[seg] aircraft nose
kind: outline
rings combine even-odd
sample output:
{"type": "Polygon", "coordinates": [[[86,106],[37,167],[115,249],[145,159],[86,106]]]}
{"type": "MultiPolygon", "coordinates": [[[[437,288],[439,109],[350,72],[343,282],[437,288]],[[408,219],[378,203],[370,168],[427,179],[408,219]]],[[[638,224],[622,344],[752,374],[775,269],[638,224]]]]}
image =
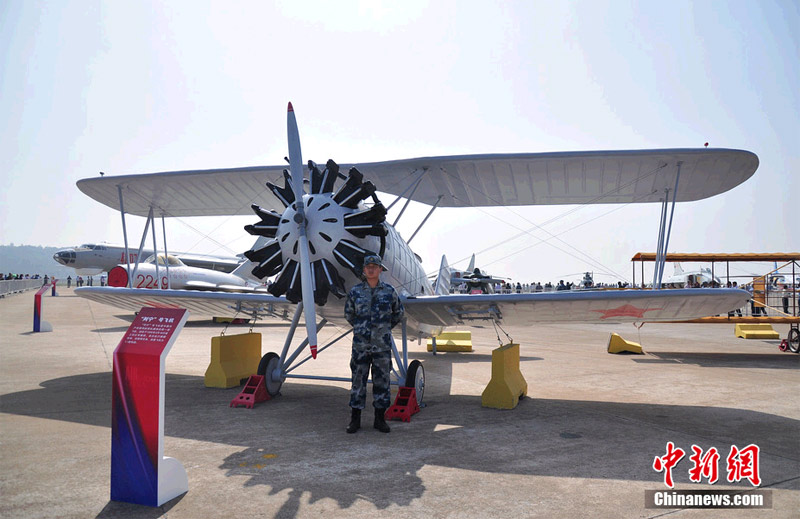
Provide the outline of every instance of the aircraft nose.
{"type": "Polygon", "coordinates": [[[64,265],[66,265],[74,261],[75,256],[74,252],[63,250],[61,251],[57,251],[53,256],[54,260],[64,265]]]}

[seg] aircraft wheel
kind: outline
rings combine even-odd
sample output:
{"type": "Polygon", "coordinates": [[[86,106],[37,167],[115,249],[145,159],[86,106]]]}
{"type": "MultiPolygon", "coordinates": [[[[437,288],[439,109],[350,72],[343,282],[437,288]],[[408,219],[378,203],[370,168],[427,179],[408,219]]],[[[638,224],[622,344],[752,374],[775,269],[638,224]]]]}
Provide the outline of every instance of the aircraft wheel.
{"type": "Polygon", "coordinates": [[[265,377],[265,384],[267,391],[271,396],[275,396],[279,394],[284,378],[282,377],[278,380],[273,379],[272,374],[274,371],[280,368],[280,356],[273,352],[269,352],[263,356],[258,367],[257,374],[265,377]]]}
{"type": "Polygon", "coordinates": [[[416,393],[416,397],[418,405],[421,405],[423,401],[425,385],[425,378],[424,369],[421,362],[417,360],[413,360],[410,364],[408,368],[405,384],[406,387],[413,387],[416,393]]]}
{"type": "Polygon", "coordinates": [[[788,346],[789,350],[795,353],[800,353],[800,331],[796,329],[790,329],[788,336],[788,346]]]}

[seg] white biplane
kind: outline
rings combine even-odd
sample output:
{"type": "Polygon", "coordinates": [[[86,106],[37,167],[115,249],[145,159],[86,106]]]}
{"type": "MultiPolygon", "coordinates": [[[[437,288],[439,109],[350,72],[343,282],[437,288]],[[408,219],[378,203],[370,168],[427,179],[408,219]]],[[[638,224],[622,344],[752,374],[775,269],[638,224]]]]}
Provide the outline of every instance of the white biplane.
{"type": "MultiPolygon", "coordinates": [[[[381,278],[396,288],[406,309],[406,320],[401,324],[402,348],[394,348],[393,384],[416,387],[419,401],[423,398],[424,372],[418,360],[408,364],[407,343],[409,338],[435,337],[446,327],[488,320],[509,325],[562,322],[621,322],[686,320],[725,312],[742,306],[749,297],[747,291],[727,289],[693,289],[659,290],[672,219],[668,203],[699,200],[730,190],[753,175],[758,166],[758,156],[748,151],[725,149],[684,149],[477,155],[420,158],[340,166],[329,160],[323,168],[311,162],[304,168],[294,110],[289,103],[287,122],[290,172],[276,166],[96,177],[78,181],[80,191],[121,213],[126,246],[125,213],[148,217],[150,224],[156,216],[206,216],[256,213],[260,220],[245,230],[270,239],[266,246],[244,253],[254,264],[253,274],[260,278],[278,275],[267,293],[88,287],[75,291],[82,297],[134,311],[144,306],[180,307],[202,316],[275,317],[292,321],[282,352],[265,354],[259,369],[271,394],[276,394],[289,377],[350,381],[346,378],[300,376],[291,372],[310,358],[297,359],[308,345],[312,357],[317,357],[317,332],[329,322],[349,328],[343,316],[343,295],[359,280],[364,254],[379,253],[388,269],[381,278]],[[516,294],[449,295],[450,274],[444,256],[438,277],[431,283],[418,257],[386,218],[387,210],[376,195],[376,185],[382,192],[397,196],[392,205],[406,198],[401,214],[411,199],[432,206],[423,223],[436,207],[466,207],[516,205],[655,202],[662,204],[658,244],[659,256],[652,290],[586,291],[516,294]],[[305,317],[306,339],[289,351],[301,317],[305,317]],[[304,177],[310,189],[304,193],[304,177]]],[[[349,330],[320,348],[320,352],[347,335],[349,330]]]]}

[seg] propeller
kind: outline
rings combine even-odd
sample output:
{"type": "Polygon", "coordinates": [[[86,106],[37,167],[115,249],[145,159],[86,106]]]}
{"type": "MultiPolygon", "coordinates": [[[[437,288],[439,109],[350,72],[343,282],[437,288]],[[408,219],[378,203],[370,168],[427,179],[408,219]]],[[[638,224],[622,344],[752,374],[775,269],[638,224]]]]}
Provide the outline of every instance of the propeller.
{"type": "Polygon", "coordinates": [[[295,117],[290,103],[287,124],[289,139],[290,171],[283,170],[283,187],[266,182],[268,188],[285,209],[282,214],[253,204],[251,208],[261,221],[244,227],[251,234],[271,238],[261,249],[246,251],[244,255],[257,265],[252,272],[259,279],[279,274],[268,291],[275,296],[285,295],[290,302],[303,304],[312,356],[316,355],[314,303],[323,307],[331,293],[340,299],[346,295],[345,282],[361,276],[364,256],[377,253],[383,256],[386,249],[386,210],[375,194],[375,187],[353,166],[345,176],[333,160],[328,160],[323,168],[309,160],[309,193],[305,195],[299,139],[295,117]],[[371,197],[373,204],[370,208],[362,202],[371,197]],[[346,181],[338,188],[334,187],[338,178],[346,181]],[[341,274],[336,264],[346,269],[341,274]]]}
{"type": "Polygon", "coordinates": [[[302,156],[298,129],[293,107],[290,101],[287,111],[287,132],[289,148],[290,172],[292,180],[292,186],[295,199],[296,211],[294,219],[298,229],[300,258],[300,282],[302,294],[303,307],[307,333],[311,355],[315,359],[317,354],[316,318],[313,288],[313,281],[309,253],[309,246],[307,234],[307,223],[303,198],[303,175],[302,156]]]}

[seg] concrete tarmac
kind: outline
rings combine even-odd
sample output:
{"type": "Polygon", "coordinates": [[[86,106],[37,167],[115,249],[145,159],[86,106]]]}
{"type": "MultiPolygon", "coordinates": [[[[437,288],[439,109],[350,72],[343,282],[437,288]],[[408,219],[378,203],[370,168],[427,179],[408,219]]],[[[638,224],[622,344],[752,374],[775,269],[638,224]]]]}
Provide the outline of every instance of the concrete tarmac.
{"type": "MultiPolygon", "coordinates": [[[[513,411],[482,408],[481,395],[491,376],[491,350],[499,345],[492,325],[472,329],[474,352],[431,354],[415,342],[410,345],[409,358],[422,360],[426,373],[425,408],[408,423],[393,421],[390,435],[373,430],[369,405],[360,432],[350,435],[343,432],[349,420],[348,383],[287,380],[279,397],[251,409],[228,407],[238,390],[204,388],[203,376],[209,362],[210,339],[226,326],[190,317],[167,359],[164,455],[179,459],[188,472],[189,492],[157,508],[110,501],[111,380],[112,354],[134,316],[86,300],[61,287],[59,297],[45,296],[43,318],[52,324],[53,332],[32,334],[33,292],[0,298],[0,516],[9,518],[389,517],[739,517],[800,517],[800,355],[778,351],[778,341],[736,339],[730,324],[647,324],[639,330],[629,324],[590,324],[514,327],[506,330],[521,347],[521,370],[528,384],[528,395],[513,411]],[[732,446],[758,445],[761,488],[772,492],[772,508],[764,510],[645,509],[645,490],[666,490],[663,473],[653,470],[654,457],[665,456],[668,441],[688,453],[672,471],[676,489],[754,491],[748,479],[728,484],[726,458],[732,446]],[[719,481],[695,483],[689,480],[691,445],[719,450],[719,481]],[[605,350],[611,331],[643,345],[645,355],[609,355],[605,350]]],[[[344,340],[302,366],[298,373],[349,377],[349,341],[344,340]]],[[[253,328],[263,336],[262,353],[281,350],[288,324],[264,323],[253,328]]],[[[340,331],[332,327],[321,332],[320,344],[340,331]]],[[[229,326],[226,334],[247,333],[248,326],[229,326]]],[[[789,325],[775,326],[784,337],[789,325]]]]}

